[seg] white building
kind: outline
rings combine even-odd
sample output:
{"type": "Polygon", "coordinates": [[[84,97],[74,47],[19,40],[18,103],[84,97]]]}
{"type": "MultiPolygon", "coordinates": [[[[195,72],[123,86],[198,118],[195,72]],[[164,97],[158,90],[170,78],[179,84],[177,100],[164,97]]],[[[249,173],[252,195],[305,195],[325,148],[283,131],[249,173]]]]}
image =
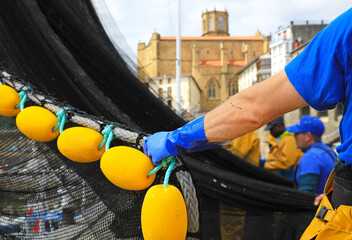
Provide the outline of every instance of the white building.
{"type": "Polygon", "coordinates": [[[237,73],[238,77],[238,88],[239,92],[253,85],[270,77],[271,75],[271,59],[270,52],[268,52],[263,54],[256,58],[244,67],[237,73]]]}
{"type": "MultiPolygon", "coordinates": [[[[200,101],[201,97],[201,90],[199,86],[195,80],[191,75],[181,75],[180,82],[181,109],[193,115],[199,113],[201,109],[200,101]]],[[[163,100],[167,105],[176,110],[176,103],[175,99],[177,99],[176,94],[176,79],[175,75],[169,76],[164,75],[164,77],[153,78],[151,82],[154,82],[158,89],[157,91],[159,98],[163,100]]]]}
{"type": "Polygon", "coordinates": [[[284,69],[284,68],[291,60],[291,52],[303,43],[308,41],[311,39],[321,30],[327,25],[322,21],[318,23],[311,22],[299,23],[291,21],[291,23],[285,25],[279,26],[272,39],[270,43],[271,53],[271,74],[274,75],[284,69]]]}

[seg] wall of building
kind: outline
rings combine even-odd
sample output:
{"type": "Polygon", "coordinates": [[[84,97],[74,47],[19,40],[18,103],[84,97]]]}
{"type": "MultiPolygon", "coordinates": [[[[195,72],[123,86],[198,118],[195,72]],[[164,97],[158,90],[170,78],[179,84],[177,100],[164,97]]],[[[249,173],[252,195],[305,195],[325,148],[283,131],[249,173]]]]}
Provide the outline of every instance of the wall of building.
{"type": "Polygon", "coordinates": [[[189,91],[190,100],[189,98],[190,103],[189,107],[190,105],[189,111],[193,114],[200,113],[201,107],[201,92],[194,79],[191,80],[193,81],[189,81],[189,91]]]}
{"type": "MultiPolygon", "coordinates": [[[[181,74],[191,74],[195,79],[199,85],[202,91],[201,102],[202,112],[207,112],[214,108],[229,97],[229,81],[228,76],[232,76],[244,66],[245,54],[247,61],[251,61],[263,52],[264,47],[263,40],[246,40],[245,38],[240,40],[185,40],[181,41],[181,74]],[[217,84],[218,89],[216,98],[208,99],[208,90],[207,85],[210,80],[214,80],[217,84]],[[223,49],[223,53],[226,57],[227,61],[238,61],[242,64],[235,66],[231,63],[227,66],[225,72],[221,62],[221,45],[223,49]],[[192,70],[193,48],[197,48],[198,58],[198,67],[192,70]],[[243,53],[243,46],[246,46],[246,51],[243,53]],[[219,93],[222,87],[222,94],[219,93]]],[[[175,75],[176,61],[175,57],[176,51],[176,43],[175,39],[162,38],[159,34],[154,33],[151,40],[147,46],[140,43],[138,52],[139,66],[144,67],[150,78],[160,77],[164,75],[175,75]]]]}

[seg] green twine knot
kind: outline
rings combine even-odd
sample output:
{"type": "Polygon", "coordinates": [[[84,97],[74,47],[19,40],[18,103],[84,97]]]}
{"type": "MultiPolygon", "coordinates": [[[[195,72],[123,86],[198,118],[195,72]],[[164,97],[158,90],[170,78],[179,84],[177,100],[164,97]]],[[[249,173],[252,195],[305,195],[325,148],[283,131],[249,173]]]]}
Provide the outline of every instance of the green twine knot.
{"type": "Polygon", "coordinates": [[[102,133],[104,137],[103,141],[102,142],[98,147],[98,149],[102,148],[104,145],[105,143],[105,151],[109,150],[111,141],[112,141],[114,134],[113,136],[113,131],[112,131],[115,126],[113,125],[107,125],[102,132],[102,133]]]}
{"type": "Polygon", "coordinates": [[[60,109],[56,114],[57,118],[58,118],[58,122],[56,126],[52,129],[52,131],[56,131],[60,126],[60,135],[63,131],[64,125],[66,121],[67,116],[67,112],[72,111],[72,109],[68,107],[64,107],[60,109]]]}
{"type": "Polygon", "coordinates": [[[20,110],[23,111],[24,107],[24,105],[28,97],[27,93],[27,91],[32,90],[34,90],[29,86],[24,86],[19,94],[21,100],[19,104],[18,104],[14,107],[16,108],[20,107],[20,110]]]}
{"type": "Polygon", "coordinates": [[[170,156],[163,160],[162,161],[162,162],[146,175],[149,176],[154,174],[160,170],[161,168],[165,168],[168,167],[167,171],[166,171],[164,180],[163,187],[166,188],[168,184],[171,173],[175,165],[175,160],[173,156],[170,156]],[[167,165],[170,164],[169,166],[167,165]]]}

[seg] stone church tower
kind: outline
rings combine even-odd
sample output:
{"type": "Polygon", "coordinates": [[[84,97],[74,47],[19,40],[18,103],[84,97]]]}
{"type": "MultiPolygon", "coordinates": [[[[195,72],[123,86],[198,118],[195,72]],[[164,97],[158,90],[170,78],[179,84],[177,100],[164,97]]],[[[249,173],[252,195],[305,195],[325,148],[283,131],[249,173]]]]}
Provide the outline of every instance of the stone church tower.
{"type": "MultiPolygon", "coordinates": [[[[215,11],[207,11],[202,13],[202,23],[201,36],[185,36],[181,37],[181,74],[190,78],[195,81],[199,88],[199,94],[197,95],[199,99],[200,111],[204,113],[209,111],[217,106],[234,94],[238,92],[238,76],[235,74],[240,71],[244,66],[262,54],[271,50],[268,48],[271,37],[266,37],[253,29],[253,36],[230,36],[229,31],[229,17],[227,11],[215,11]]],[[[148,44],[143,43],[139,43],[138,48],[138,72],[139,76],[144,76],[143,81],[148,82],[151,78],[155,84],[168,84],[167,80],[160,80],[170,78],[174,78],[176,70],[176,37],[164,37],[155,32],[152,36],[148,44]]],[[[168,86],[163,86],[159,85],[159,89],[154,90],[161,92],[166,89],[171,96],[174,92],[172,83],[168,86]]],[[[186,105],[184,108],[189,109],[186,105]]]]}
{"type": "Polygon", "coordinates": [[[206,11],[206,12],[202,14],[202,36],[229,36],[228,29],[228,14],[226,10],[224,11],[217,11],[215,10],[210,12],[206,11]]]}

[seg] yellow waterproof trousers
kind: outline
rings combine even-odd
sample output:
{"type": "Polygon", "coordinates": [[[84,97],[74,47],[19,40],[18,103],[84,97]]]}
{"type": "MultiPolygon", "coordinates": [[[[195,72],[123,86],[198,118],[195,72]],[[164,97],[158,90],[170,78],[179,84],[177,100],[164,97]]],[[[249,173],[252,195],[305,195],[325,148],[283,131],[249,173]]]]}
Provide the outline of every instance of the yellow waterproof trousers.
{"type": "Polygon", "coordinates": [[[317,210],[315,217],[305,231],[300,240],[352,240],[352,206],[341,205],[337,209],[333,209],[328,197],[333,189],[333,183],[334,169],[328,179],[324,191],[324,196],[317,210]]]}

